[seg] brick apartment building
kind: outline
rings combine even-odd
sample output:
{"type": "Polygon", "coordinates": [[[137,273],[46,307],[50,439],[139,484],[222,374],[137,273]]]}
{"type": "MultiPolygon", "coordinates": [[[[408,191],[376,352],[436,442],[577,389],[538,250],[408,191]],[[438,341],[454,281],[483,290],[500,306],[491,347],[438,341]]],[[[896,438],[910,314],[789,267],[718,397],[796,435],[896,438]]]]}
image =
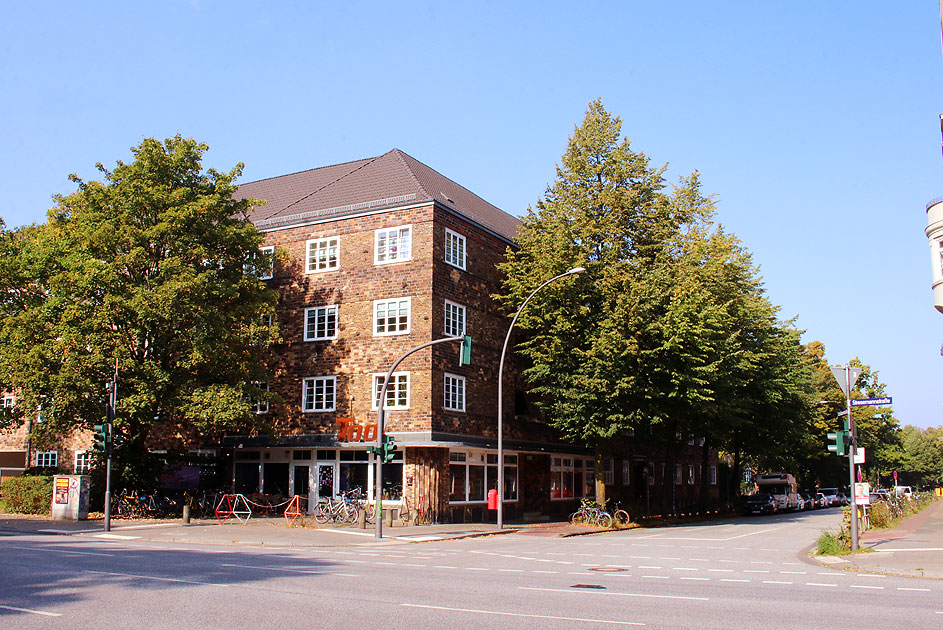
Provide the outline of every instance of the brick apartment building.
{"type": "MultiPolygon", "coordinates": [[[[268,415],[275,430],[273,435],[232,435],[201,450],[217,458],[221,481],[240,492],[307,496],[311,505],[319,498],[360,486],[372,494],[374,466],[366,448],[375,438],[376,409],[381,381],[390,365],[406,351],[428,341],[467,333],[474,339],[472,364],[460,367],[458,343],[439,344],[410,355],[395,372],[387,396],[386,430],[399,445],[391,463],[383,465],[383,500],[424,507],[442,521],[486,520],[486,493],[497,484],[497,367],[509,320],[490,297],[502,289],[497,266],[512,243],[520,221],[403,152],[394,149],[384,155],[243,184],[237,195],[267,202],[253,210],[251,220],[266,236],[265,246],[276,253],[275,265],[259,275],[280,292],[277,319],[283,342],[274,347],[266,387],[279,401],[257,404],[255,412],[268,415]]],[[[506,365],[504,394],[505,514],[510,519],[571,512],[577,499],[594,494],[593,454],[587,448],[564,443],[528,404],[513,359],[506,365]]],[[[716,453],[711,453],[707,467],[693,438],[672,472],[652,449],[630,440],[614,443],[604,471],[607,494],[631,504],[650,504],[673,485],[679,505],[694,504],[703,475],[708,475],[712,499],[718,496],[716,453]]]]}

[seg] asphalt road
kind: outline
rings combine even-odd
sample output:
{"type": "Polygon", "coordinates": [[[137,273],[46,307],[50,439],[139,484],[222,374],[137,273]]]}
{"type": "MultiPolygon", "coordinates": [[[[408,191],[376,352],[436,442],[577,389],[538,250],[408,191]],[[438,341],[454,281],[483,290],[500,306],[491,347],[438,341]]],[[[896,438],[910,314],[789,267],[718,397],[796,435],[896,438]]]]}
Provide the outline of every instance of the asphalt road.
{"type": "Polygon", "coordinates": [[[534,630],[613,627],[686,628],[909,628],[943,628],[943,581],[855,573],[824,568],[799,553],[825,528],[836,526],[840,513],[835,509],[820,512],[735,519],[685,527],[634,530],[567,538],[519,534],[415,544],[392,541],[373,541],[340,547],[285,549],[167,544],[87,535],[67,536],[8,535],[0,537],[0,628],[409,628],[526,628],[534,630]]]}

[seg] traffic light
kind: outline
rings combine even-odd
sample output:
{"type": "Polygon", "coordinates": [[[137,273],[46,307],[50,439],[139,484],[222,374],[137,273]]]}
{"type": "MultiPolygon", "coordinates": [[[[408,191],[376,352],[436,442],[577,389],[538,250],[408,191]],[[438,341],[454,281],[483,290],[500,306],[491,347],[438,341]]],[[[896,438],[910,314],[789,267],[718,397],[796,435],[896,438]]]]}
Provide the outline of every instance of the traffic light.
{"type": "Polygon", "coordinates": [[[382,441],[380,448],[384,464],[392,461],[394,452],[396,449],[394,436],[384,435],[382,441]]]}
{"type": "Polygon", "coordinates": [[[460,365],[469,365],[471,361],[471,355],[472,339],[469,335],[465,335],[462,341],[460,355],[460,365]]]}
{"type": "Polygon", "coordinates": [[[827,445],[827,450],[842,456],[846,454],[846,447],[845,440],[847,436],[844,431],[834,432],[827,433],[827,438],[834,442],[827,445]]]}
{"type": "Polygon", "coordinates": [[[109,424],[105,423],[106,424],[96,424],[93,428],[95,433],[93,437],[93,450],[100,453],[107,453],[111,444],[111,433],[109,424]]]}

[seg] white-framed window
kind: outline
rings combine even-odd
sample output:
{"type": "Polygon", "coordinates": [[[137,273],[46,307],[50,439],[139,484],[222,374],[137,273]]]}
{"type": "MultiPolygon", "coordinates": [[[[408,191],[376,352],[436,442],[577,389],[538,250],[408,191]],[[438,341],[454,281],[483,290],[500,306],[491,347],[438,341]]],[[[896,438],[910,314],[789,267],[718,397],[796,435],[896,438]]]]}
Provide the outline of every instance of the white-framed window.
{"type": "MultiPolygon", "coordinates": [[[[409,372],[393,372],[390,377],[390,381],[387,387],[385,409],[409,409],[409,372]]],[[[372,409],[376,410],[386,373],[373,374],[374,391],[372,405],[372,409]]]]}
{"type": "Polygon", "coordinates": [[[410,330],[411,297],[374,301],[374,336],[408,334],[410,330]]]}
{"type": "Polygon", "coordinates": [[[613,459],[607,458],[603,460],[603,483],[607,485],[614,485],[614,463],[613,459]]]}
{"type": "Polygon", "coordinates": [[[717,485],[717,466],[711,465],[709,468],[709,473],[710,485],[717,485]]]}
{"type": "Polygon", "coordinates": [[[445,262],[449,264],[464,270],[466,267],[466,240],[464,236],[448,229],[445,229],[445,262]]]}
{"type": "Polygon", "coordinates": [[[631,470],[632,462],[629,460],[622,460],[622,485],[630,485],[631,479],[631,470]]]}
{"type": "Polygon", "coordinates": [[[390,228],[384,228],[375,231],[375,264],[383,264],[399,262],[411,259],[411,225],[407,225],[390,228]]]}
{"type": "Polygon", "coordinates": [[[338,305],[330,305],[306,308],[304,316],[304,328],[303,339],[306,341],[327,340],[336,339],[337,335],[338,311],[338,305]]]}
{"type": "Polygon", "coordinates": [[[447,336],[454,337],[464,335],[466,331],[466,307],[457,303],[445,299],[444,308],[444,332],[447,336]]]}
{"type": "Polygon", "coordinates": [[[302,412],[328,412],[336,410],[336,376],[321,376],[319,377],[311,377],[303,379],[303,389],[302,412]]]}
{"type": "Polygon", "coordinates": [[[692,464],[688,464],[688,484],[695,484],[695,466],[692,464]]]}
{"type": "Polygon", "coordinates": [[[264,246],[259,248],[263,258],[261,259],[255,257],[244,265],[244,273],[249,274],[255,274],[261,280],[268,280],[273,277],[274,267],[274,246],[264,246]]]}
{"type": "Polygon", "coordinates": [[[0,408],[10,408],[14,407],[15,403],[15,397],[11,394],[3,394],[0,398],[0,408]]]}
{"type": "Polygon", "coordinates": [[[447,410],[465,412],[465,390],[466,378],[462,376],[446,373],[444,376],[444,408],[447,410]]]}
{"type": "MultiPolygon", "coordinates": [[[[498,461],[497,454],[483,451],[469,450],[453,451],[449,452],[449,503],[485,502],[488,491],[497,488],[498,478],[498,461]]],[[[504,485],[503,498],[505,502],[518,500],[518,454],[504,454],[504,485]]]]}
{"type": "Polygon", "coordinates": [[[36,452],[36,467],[58,467],[58,452],[55,451],[36,452]]]}
{"type": "MultiPolygon", "coordinates": [[[[269,413],[269,404],[268,400],[258,399],[254,397],[250,397],[249,402],[252,412],[259,415],[269,413]]],[[[264,392],[269,392],[270,390],[268,382],[258,382],[253,383],[258,389],[264,392]]]]}
{"type": "Polygon", "coordinates": [[[90,470],[91,464],[91,454],[87,451],[80,451],[75,453],[74,468],[74,474],[85,474],[90,470]]]}
{"type": "Polygon", "coordinates": [[[555,500],[595,496],[595,473],[593,460],[588,458],[551,456],[551,499],[555,500]]]}
{"type": "Polygon", "coordinates": [[[308,240],[306,243],[306,273],[315,273],[335,270],[339,268],[339,254],[340,248],[339,241],[339,237],[329,237],[325,238],[308,240]]]}

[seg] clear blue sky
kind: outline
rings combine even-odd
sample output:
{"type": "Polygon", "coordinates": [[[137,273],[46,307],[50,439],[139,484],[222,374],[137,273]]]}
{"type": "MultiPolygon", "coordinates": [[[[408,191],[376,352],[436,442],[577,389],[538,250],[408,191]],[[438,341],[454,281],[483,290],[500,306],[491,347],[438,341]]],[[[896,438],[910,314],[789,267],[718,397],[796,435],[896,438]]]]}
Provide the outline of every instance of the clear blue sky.
{"type": "Polygon", "coordinates": [[[145,137],[191,136],[211,145],[204,165],[227,170],[242,161],[244,182],[402,149],[505,210],[520,216],[549,185],[568,138],[590,101],[600,96],[608,110],[620,116],[634,148],[669,166],[671,180],[698,169],[706,190],[717,195],[720,221],[754,253],[771,299],[805,331],[804,341],[821,340],[832,364],[858,357],[881,373],[901,424],[943,425],[943,316],[933,310],[925,204],[943,193],[939,114],[943,111],[939,6],[936,1],[674,2],[240,2],[166,0],[158,3],[86,2],[7,3],[0,29],[0,190],[0,214],[10,227],[43,220],[53,192],[71,193],[70,172],[94,179],[94,163],[130,159],[129,148],[145,137]]]}

